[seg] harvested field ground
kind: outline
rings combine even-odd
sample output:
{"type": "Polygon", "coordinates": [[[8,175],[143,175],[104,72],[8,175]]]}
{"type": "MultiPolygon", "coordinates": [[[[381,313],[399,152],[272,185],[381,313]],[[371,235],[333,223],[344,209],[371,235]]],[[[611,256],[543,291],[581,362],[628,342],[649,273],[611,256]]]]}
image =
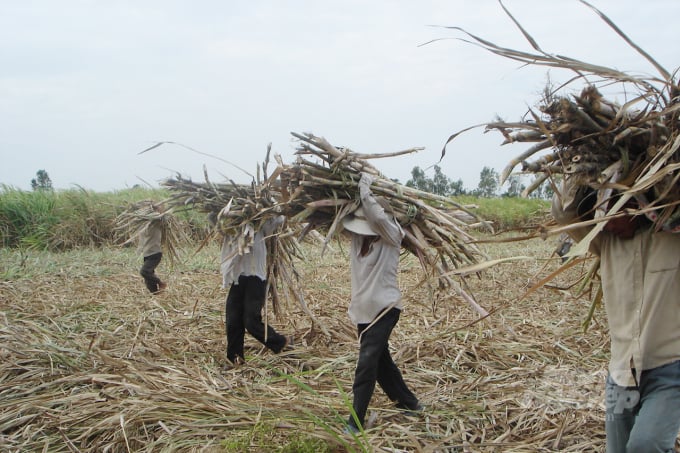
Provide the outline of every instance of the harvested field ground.
{"type": "MultiPolygon", "coordinates": [[[[170,283],[165,294],[150,296],[137,272],[142,260],[130,249],[86,250],[59,254],[0,251],[0,451],[263,451],[487,452],[604,451],[603,387],[609,344],[600,309],[586,334],[580,327],[590,308],[588,299],[573,300],[568,291],[543,287],[523,300],[517,300],[530,285],[559,266],[557,258],[551,256],[555,241],[536,240],[483,247],[492,258],[530,254],[539,258],[501,264],[468,281],[470,291],[492,316],[475,324],[478,316],[466,303],[448,293],[436,294],[420,283],[422,270],[409,256],[402,263],[400,274],[406,308],[391,338],[392,352],[406,379],[427,409],[419,418],[404,416],[377,387],[370,407],[368,429],[357,438],[342,434],[358,348],[355,331],[346,314],[350,288],[346,249],[335,243],[322,259],[317,244],[306,243],[307,263],[298,263],[308,306],[332,335],[328,338],[292,300],[282,307],[280,317],[269,312],[269,322],[282,333],[295,335],[296,347],[277,356],[265,350],[251,336],[246,336],[247,363],[237,368],[226,367],[224,323],[225,290],[220,287],[217,245],[185,250],[186,261],[171,269],[166,259],[156,271],[170,283]]],[[[551,284],[567,287],[583,269],[559,275],[551,284]]]]}

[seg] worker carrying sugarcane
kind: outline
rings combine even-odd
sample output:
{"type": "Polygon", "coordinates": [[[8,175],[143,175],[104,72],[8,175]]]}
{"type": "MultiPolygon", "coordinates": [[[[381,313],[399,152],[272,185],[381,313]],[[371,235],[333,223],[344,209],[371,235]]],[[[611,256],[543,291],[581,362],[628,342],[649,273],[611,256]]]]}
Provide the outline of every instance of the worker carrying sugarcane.
{"type": "Polygon", "coordinates": [[[349,317],[356,326],[359,338],[359,353],[353,385],[353,413],[349,418],[346,432],[357,433],[363,425],[368,406],[377,382],[393,402],[411,416],[424,409],[405,382],[399,369],[392,359],[389,349],[389,338],[399,319],[403,307],[397,277],[401,244],[404,233],[386,200],[374,197],[370,188],[375,177],[363,172],[358,185],[361,205],[355,212],[343,218],[343,227],[351,233],[350,263],[351,279],[351,299],[348,310],[349,317]]]}
{"type": "MultiPolygon", "coordinates": [[[[605,388],[606,417],[605,424],[607,453],[673,452],[680,425],[680,235],[656,230],[644,214],[611,218],[590,244],[590,250],[599,256],[602,291],[610,335],[611,351],[605,388]]],[[[552,204],[552,213],[558,224],[567,224],[588,218],[594,210],[605,208],[611,197],[603,196],[605,189],[593,190],[586,186],[577,186],[566,177],[560,192],[555,194],[552,204]]],[[[588,232],[592,226],[569,230],[576,241],[581,240],[588,232]]]]}
{"type": "Polygon", "coordinates": [[[252,243],[240,249],[238,238],[228,235],[224,236],[221,254],[221,270],[224,288],[230,288],[225,303],[225,322],[227,341],[227,358],[234,366],[244,362],[244,338],[246,330],[257,340],[276,354],[287,348],[292,347],[292,339],[277,332],[272,326],[263,324],[262,313],[267,293],[267,252],[265,240],[284,223],[285,217],[280,215],[265,220],[256,232],[249,223],[247,235],[252,234],[252,243]]]}
{"type": "MultiPolygon", "coordinates": [[[[139,237],[139,248],[143,257],[143,264],[140,270],[140,274],[143,278],[147,289],[153,294],[157,294],[166,288],[167,284],[161,280],[155,272],[162,259],[162,217],[156,217],[150,219],[147,224],[141,231],[139,237]]],[[[153,203],[152,208],[157,213],[162,213],[162,205],[153,203]]]]}

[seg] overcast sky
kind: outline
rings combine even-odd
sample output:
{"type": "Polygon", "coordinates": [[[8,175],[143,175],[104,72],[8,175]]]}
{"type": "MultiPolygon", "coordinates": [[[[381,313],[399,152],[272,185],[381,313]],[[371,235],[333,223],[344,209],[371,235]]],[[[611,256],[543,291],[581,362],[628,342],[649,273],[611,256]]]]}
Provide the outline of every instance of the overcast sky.
{"type": "MultiPolygon", "coordinates": [[[[0,184],[26,190],[40,168],[47,171],[56,189],[79,187],[97,191],[112,191],[147,183],[153,185],[178,173],[202,182],[204,164],[215,182],[227,177],[242,183],[249,180],[239,167],[253,173],[264,158],[268,143],[287,162],[293,162],[296,144],[289,132],[310,132],[360,153],[384,153],[425,146],[418,154],[371,161],[388,177],[407,182],[415,165],[425,169],[438,162],[443,144],[451,134],[469,126],[492,121],[496,115],[515,121],[539,101],[548,70],[539,66],[524,67],[457,39],[465,35],[441,26],[457,26],[506,47],[527,51],[531,49],[496,0],[247,1],[235,0],[3,0],[0,9],[0,184]],[[160,141],[175,141],[205,154],[196,153],[179,146],[165,145],[140,155],[140,151],[160,141]],[[424,45],[438,38],[452,38],[424,45]]],[[[591,10],[576,0],[507,0],[503,3],[546,51],[633,72],[654,73],[654,69],[591,10]]],[[[592,4],[609,16],[634,41],[671,71],[680,65],[677,19],[680,15],[679,0],[591,0],[592,4]]],[[[454,180],[462,179],[466,188],[476,188],[483,166],[499,171],[524,148],[500,147],[502,136],[475,128],[451,143],[440,165],[444,174],[454,180]]],[[[551,72],[552,81],[565,81],[568,74],[551,72]]]]}

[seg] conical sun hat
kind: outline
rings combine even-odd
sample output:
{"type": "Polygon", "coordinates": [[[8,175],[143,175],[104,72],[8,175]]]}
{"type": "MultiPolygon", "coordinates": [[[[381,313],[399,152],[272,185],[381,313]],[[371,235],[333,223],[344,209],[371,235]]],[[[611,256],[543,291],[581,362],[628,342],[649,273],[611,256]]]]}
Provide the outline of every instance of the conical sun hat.
{"type": "Polygon", "coordinates": [[[365,216],[363,208],[359,206],[354,212],[349,214],[343,218],[343,227],[348,230],[354,233],[362,235],[377,235],[377,233],[372,229],[365,216]]]}

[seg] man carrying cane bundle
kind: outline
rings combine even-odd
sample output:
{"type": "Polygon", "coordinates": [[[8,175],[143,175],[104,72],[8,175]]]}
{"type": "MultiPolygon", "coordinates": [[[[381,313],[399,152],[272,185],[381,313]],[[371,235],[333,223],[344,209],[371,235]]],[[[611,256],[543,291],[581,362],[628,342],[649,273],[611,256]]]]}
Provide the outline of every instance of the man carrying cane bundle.
{"type": "Polygon", "coordinates": [[[267,285],[267,251],[265,241],[286,219],[280,215],[263,222],[259,230],[254,233],[251,245],[239,253],[238,238],[230,236],[224,237],[221,255],[221,270],[223,278],[223,288],[230,288],[225,302],[226,310],[227,359],[235,366],[244,361],[244,338],[246,330],[257,340],[275,353],[281,352],[284,348],[292,346],[291,339],[275,331],[273,327],[264,324],[261,313],[266,299],[267,285]]]}
{"type": "MultiPolygon", "coordinates": [[[[611,354],[605,391],[606,415],[605,426],[608,453],[673,452],[680,425],[680,235],[664,231],[657,231],[643,214],[616,217],[608,221],[590,244],[591,251],[599,256],[602,289],[611,340],[611,354]]],[[[564,181],[563,190],[553,198],[552,213],[558,224],[567,224],[581,220],[609,201],[589,187],[575,187],[568,178],[564,181]]],[[[583,238],[588,231],[587,227],[570,230],[576,240],[583,238]]]]}
{"type": "MultiPolygon", "coordinates": [[[[148,221],[148,223],[142,230],[139,237],[139,245],[143,258],[143,264],[139,274],[143,277],[147,289],[153,294],[157,294],[166,288],[167,284],[156,275],[155,270],[160,263],[162,258],[162,218],[153,218],[148,221]]],[[[160,213],[162,208],[158,205],[152,205],[154,212],[160,213]]]]}
{"type": "Polygon", "coordinates": [[[404,236],[403,230],[392,214],[389,204],[373,196],[370,187],[375,178],[363,172],[359,184],[361,205],[356,211],[343,219],[343,227],[351,233],[350,265],[351,269],[351,300],[348,311],[349,317],[357,327],[360,344],[359,354],[353,386],[353,404],[354,414],[349,417],[347,431],[356,433],[363,424],[367,409],[377,382],[391,400],[397,402],[397,407],[411,413],[424,410],[417,398],[406,384],[399,369],[392,359],[389,349],[389,338],[398,321],[402,309],[401,294],[397,279],[401,242],[404,236]]]}

